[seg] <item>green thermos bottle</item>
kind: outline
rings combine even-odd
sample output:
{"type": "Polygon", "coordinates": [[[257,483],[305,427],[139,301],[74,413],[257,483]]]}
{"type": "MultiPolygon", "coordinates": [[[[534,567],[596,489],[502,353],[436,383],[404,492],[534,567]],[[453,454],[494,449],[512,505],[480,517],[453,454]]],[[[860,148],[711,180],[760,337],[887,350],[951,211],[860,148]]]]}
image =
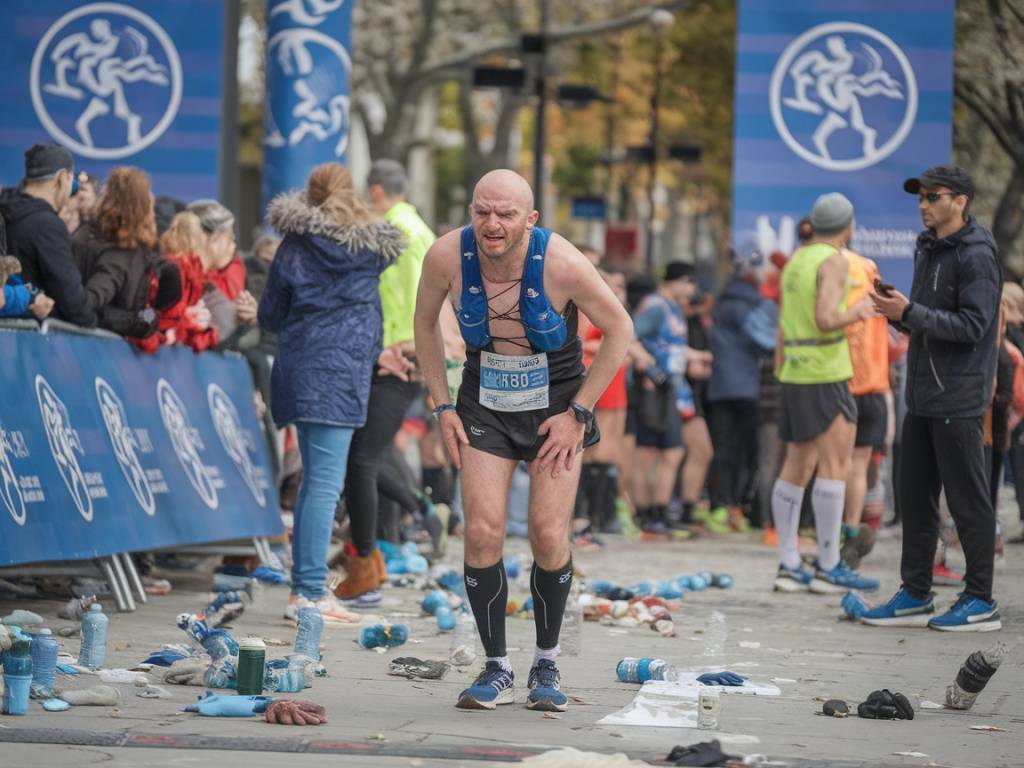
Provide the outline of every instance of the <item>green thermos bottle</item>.
{"type": "Polygon", "coordinates": [[[262,695],[263,688],[266,653],[266,645],[260,637],[245,637],[239,643],[239,660],[237,672],[237,694],[242,695],[262,695]]]}

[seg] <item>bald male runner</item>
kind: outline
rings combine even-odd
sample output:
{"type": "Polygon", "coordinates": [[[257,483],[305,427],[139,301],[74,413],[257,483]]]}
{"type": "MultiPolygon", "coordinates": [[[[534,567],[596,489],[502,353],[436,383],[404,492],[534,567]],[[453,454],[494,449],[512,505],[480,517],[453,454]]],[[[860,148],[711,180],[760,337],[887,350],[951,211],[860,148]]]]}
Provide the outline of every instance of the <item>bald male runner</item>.
{"type": "Polygon", "coordinates": [[[472,225],[442,236],[427,253],[419,286],[415,318],[416,351],[449,454],[461,474],[465,527],[465,585],[487,658],[485,667],[472,686],[462,692],[456,707],[489,710],[513,702],[513,671],[506,652],[505,619],[508,587],[502,559],[509,487],[517,461],[526,461],[531,479],[528,516],[529,536],[534,562],[530,577],[536,629],[536,647],[528,681],[528,708],[546,711],[565,711],[567,704],[556,665],[559,633],[573,574],[568,532],[580,473],[577,453],[598,439],[592,409],[620,366],[632,337],[632,321],[592,264],[567,239],[536,226],[538,216],[529,184],[513,170],[496,170],[485,175],[476,186],[469,209],[472,225]],[[452,302],[468,352],[456,406],[450,402],[438,317],[446,298],[452,302]],[[577,330],[577,311],[583,311],[605,335],[590,370],[584,369],[577,330]]]}

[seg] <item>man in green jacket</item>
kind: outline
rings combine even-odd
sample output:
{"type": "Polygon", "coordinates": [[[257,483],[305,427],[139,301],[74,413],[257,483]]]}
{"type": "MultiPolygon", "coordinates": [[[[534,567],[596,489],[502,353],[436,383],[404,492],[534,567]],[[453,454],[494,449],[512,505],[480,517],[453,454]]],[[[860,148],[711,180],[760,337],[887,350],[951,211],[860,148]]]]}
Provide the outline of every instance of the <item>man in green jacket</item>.
{"type": "MultiPolygon", "coordinates": [[[[335,594],[350,607],[372,607],[382,599],[378,587],[388,580],[383,559],[376,547],[379,499],[378,479],[385,452],[400,428],[410,405],[422,392],[421,385],[408,379],[413,364],[407,359],[414,354],[413,322],[418,285],[426,252],[436,238],[411,204],[406,201],[407,179],[403,166],[394,160],[382,159],[372,163],[366,182],[367,194],[374,209],[406,236],[407,246],[395,263],[382,273],[380,283],[383,323],[383,349],[372,381],[366,423],[354,433],[348,459],[346,478],[346,504],[351,523],[351,542],[346,547],[346,577],[335,589],[335,594]]],[[[394,488],[395,500],[406,511],[420,510],[427,514],[429,505],[425,498],[403,486],[394,488]]]]}

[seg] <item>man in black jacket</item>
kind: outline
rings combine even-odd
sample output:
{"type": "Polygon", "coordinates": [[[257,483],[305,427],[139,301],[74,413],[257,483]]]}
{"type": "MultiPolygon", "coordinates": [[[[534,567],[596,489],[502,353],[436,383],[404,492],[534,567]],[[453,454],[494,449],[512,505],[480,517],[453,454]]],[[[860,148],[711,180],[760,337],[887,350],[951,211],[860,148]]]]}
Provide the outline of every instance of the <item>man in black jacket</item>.
{"type": "Polygon", "coordinates": [[[44,292],[55,301],[53,317],[88,327],[95,325],[96,318],[82,281],[82,277],[72,258],[70,234],[57,212],[72,195],[74,162],[71,153],[59,145],[37,145],[25,152],[25,177],[20,187],[5,189],[0,193],[0,214],[5,219],[8,249],[22,263],[22,279],[44,292]]]}
{"type": "Polygon", "coordinates": [[[907,396],[908,413],[903,426],[899,485],[903,518],[902,587],[888,603],[867,612],[861,620],[872,625],[924,626],[947,631],[988,631],[1001,629],[1000,615],[992,594],[995,536],[995,519],[985,464],[983,418],[991,400],[997,357],[1001,272],[992,235],[968,214],[975,187],[968,173],[957,166],[936,166],[905,182],[904,190],[919,197],[919,208],[926,230],[918,236],[910,300],[891,287],[876,284],[875,307],[909,337],[907,396]],[[939,531],[938,497],[943,488],[966,558],[967,568],[963,592],[949,612],[933,618],[932,567],[939,531]]]}

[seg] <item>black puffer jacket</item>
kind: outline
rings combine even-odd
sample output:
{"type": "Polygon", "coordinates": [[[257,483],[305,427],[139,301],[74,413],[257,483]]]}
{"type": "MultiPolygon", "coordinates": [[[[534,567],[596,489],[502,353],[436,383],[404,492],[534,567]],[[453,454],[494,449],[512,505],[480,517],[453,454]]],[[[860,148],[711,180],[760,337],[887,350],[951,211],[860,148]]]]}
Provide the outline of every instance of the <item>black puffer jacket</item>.
{"type": "Polygon", "coordinates": [[[22,266],[21,278],[44,292],[55,301],[52,317],[88,327],[95,325],[96,318],[83,283],[82,276],[72,260],[71,240],[66,226],[49,203],[13,188],[0,190],[0,213],[5,221],[8,252],[18,258],[22,266]]]}
{"type": "Polygon", "coordinates": [[[906,399],[909,412],[918,416],[933,418],[962,418],[983,416],[990,402],[997,360],[998,317],[1001,294],[1001,272],[995,243],[990,233],[971,217],[963,228],[949,237],[938,240],[931,229],[918,236],[910,306],[899,327],[910,334],[906,399]]]}

